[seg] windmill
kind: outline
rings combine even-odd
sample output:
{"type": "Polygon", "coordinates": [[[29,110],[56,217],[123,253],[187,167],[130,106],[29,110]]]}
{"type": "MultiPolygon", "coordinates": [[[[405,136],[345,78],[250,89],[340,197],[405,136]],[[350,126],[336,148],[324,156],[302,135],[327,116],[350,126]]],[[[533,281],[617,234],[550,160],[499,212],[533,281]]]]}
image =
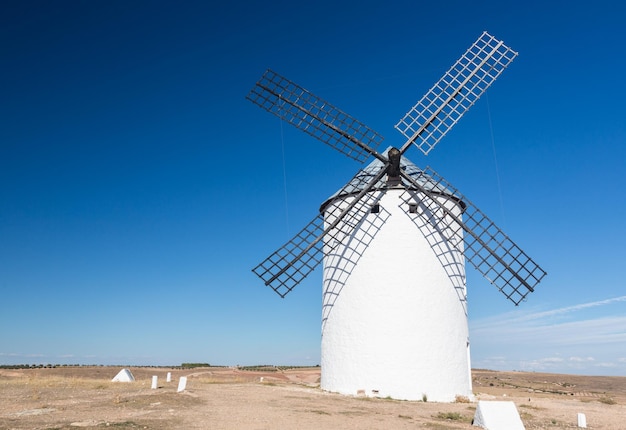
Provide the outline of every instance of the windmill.
{"type": "Polygon", "coordinates": [[[429,167],[421,169],[404,157],[406,152],[413,145],[427,155],[518,54],[485,31],[444,75],[394,127],[407,139],[402,146],[377,151],[383,137],[347,114],[271,70],[267,70],[248,95],[249,100],[362,164],[373,156],[373,161],[355,175],[347,184],[321,205],[319,214],[293,238],[252,270],[282,298],[323,262],[321,388],[338,393],[416,400],[452,401],[458,396],[472,397],[470,354],[467,314],[465,259],[508,299],[517,306],[547,274],[484,214],[455,188],[429,167]]]}

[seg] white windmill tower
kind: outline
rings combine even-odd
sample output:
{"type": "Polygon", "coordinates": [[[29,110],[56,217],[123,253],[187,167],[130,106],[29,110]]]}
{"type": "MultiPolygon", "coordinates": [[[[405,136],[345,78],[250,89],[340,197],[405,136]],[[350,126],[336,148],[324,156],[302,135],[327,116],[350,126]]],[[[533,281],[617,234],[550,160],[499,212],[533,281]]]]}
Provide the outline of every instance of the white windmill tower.
{"type": "Polygon", "coordinates": [[[399,149],[391,148],[380,154],[375,148],[383,141],[381,136],[345,113],[269,69],[250,92],[248,99],[350,157],[362,162],[373,156],[374,160],[321,206],[319,215],[286,244],[252,270],[282,298],[323,261],[323,293],[321,371],[321,387],[327,391],[414,400],[453,401],[457,395],[472,397],[464,259],[469,262],[517,306],[547,274],[471,202],[430,168],[420,169],[403,156],[413,144],[426,155],[473,104],[518,54],[485,31],[478,39],[395,127],[408,139],[399,149]]]}

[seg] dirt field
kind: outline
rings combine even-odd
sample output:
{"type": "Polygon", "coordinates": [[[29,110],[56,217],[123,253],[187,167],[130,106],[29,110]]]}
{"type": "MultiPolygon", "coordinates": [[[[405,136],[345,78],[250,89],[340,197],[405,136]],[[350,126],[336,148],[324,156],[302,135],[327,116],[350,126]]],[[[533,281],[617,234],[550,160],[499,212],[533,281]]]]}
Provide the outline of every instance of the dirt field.
{"type": "MultiPolygon", "coordinates": [[[[189,370],[154,368],[130,368],[136,379],[134,383],[110,383],[120,369],[112,367],[61,367],[53,368],[14,370],[0,370],[0,429],[38,429],[45,430],[92,429],[347,429],[470,429],[476,403],[459,402],[450,404],[426,402],[413,402],[345,396],[323,392],[319,388],[319,368],[280,371],[248,371],[229,368],[201,368],[189,370]],[[181,394],[176,392],[179,376],[188,376],[187,390],[181,394]],[[151,390],[151,375],[159,375],[159,388],[151,390]],[[172,371],[172,382],[166,383],[166,373],[172,371]]],[[[588,429],[626,429],[626,377],[589,377],[551,374],[474,370],[473,375],[476,398],[484,400],[513,400],[527,429],[577,428],[577,412],[585,413],[588,429]]]]}

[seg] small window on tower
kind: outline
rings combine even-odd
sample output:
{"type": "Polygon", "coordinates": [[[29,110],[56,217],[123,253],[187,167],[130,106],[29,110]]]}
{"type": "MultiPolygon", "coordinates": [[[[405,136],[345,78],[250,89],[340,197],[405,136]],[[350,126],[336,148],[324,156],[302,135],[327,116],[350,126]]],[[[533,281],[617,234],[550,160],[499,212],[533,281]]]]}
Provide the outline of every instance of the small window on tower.
{"type": "Polygon", "coordinates": [[[409,213],[417,213],[417,211],[418,207],[416,203],[410,203],[409,206],[409,213]]]}
{"type": "Polygon", "coordinates": [[[378,204],[376,204],[372,206],[370,212],[373,213],[379,213],[380,211],[380,205],[378,204]]]}

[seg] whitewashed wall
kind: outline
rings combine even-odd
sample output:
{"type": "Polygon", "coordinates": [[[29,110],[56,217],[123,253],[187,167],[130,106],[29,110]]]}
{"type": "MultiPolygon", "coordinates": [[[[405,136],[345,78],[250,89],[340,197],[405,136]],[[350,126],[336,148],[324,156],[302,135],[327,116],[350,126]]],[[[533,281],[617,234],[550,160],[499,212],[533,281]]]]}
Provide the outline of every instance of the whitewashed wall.
{"type": "MultiPolygon", "coordinates": [[[[325,245],[323,299],[321,364],[321,389],[345,394],[387,397],[410,400],[453,401],[457,395],[472,397],[464,265],[463,256],[450,240],[450,233],[439,220],[435,226],[430,222],[434,219],[425,207],[419,206],[417,214],[411,214],[406,199],[409,195],[405,189],[392,189],[385,192],[376,191],[369,196],[368,206],[379,198],[380,210],[378,214],[369,213],[351,237],[328,240],[325,245]]],[[[443,201],[458,214],[461,210],[454,201],[441,197],[443,201]]],[[[336,204],[346,205],[345,201],[336,204]]]]}

